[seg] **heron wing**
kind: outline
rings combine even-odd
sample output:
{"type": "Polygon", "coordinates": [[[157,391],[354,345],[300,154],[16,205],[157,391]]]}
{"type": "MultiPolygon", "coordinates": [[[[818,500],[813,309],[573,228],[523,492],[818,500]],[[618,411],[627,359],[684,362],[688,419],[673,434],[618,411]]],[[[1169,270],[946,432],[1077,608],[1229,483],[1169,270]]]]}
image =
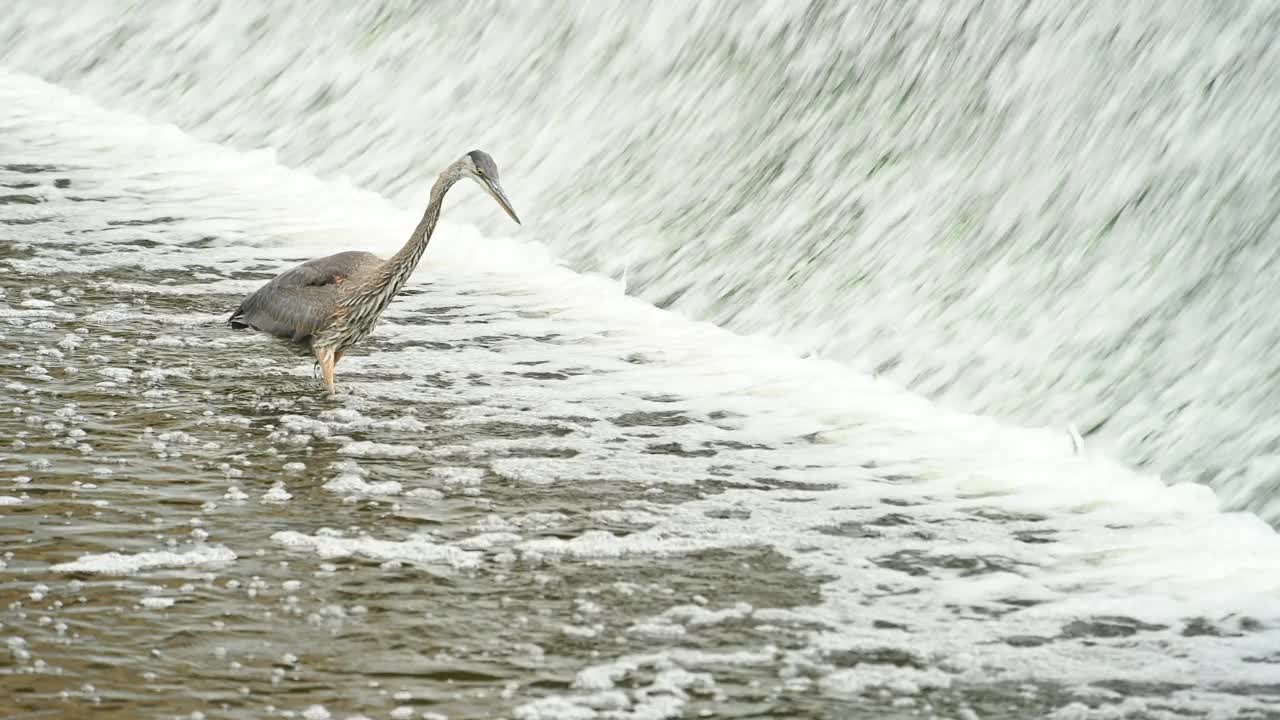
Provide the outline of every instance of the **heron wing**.
{"type": "Polygon", "coordinates": [[[303,263],[280,274],[245,299],[229,319],[229,323],[234,329],[252,328],[275,336],[297,341],[305,340],[330,323],[339,296],[341,283],[353,274],[384,261],[371,253],[353,251],[336,254],[303,263]]]}

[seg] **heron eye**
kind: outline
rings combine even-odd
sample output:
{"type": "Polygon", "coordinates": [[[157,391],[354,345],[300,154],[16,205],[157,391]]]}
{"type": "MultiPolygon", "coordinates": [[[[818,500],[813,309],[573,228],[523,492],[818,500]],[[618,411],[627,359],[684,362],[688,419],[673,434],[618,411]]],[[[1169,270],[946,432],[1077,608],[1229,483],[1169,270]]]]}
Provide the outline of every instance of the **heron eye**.
{"type": "Polygon", "coordinates": [[[485,176],[485,172],[482,170],[484,169],[477,168],[476,173],[481,176],[485,176]]]}

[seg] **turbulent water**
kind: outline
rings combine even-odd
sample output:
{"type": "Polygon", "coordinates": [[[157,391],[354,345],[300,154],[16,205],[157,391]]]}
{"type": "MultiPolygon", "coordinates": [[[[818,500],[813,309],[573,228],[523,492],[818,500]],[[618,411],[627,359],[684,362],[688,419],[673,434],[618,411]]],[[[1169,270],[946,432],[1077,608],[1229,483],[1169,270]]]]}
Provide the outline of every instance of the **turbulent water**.
{"type": "Polygon", "coordinates": [[[1280,254],[1280,84],[1274,3],[952,4],[189,3],[49,4],[13,5],[0,12],[0,529],[0,715],[122,717],[664,718],[669,717],[1280,717],[1280,538],[1264,520],[1279,521],[1273,349],[1280,329],[1267,304],[1280,254]],[[391,254],[411,228],[437,171],[473,146],[494,154],[524,226],[516,229],[474,186],[455,189],[424,264],[371,340],[339,368],[340,398],[325,400],[308,364],[268,340],[222,324],[241,296],[295,261],[355,247],[391,254]]]}
{"type": "MultiPolygon", "coordinates": [[[[1280,519],[1274,350],[1280,327],[1270,307],[1280,249],[1280,81],[1279,8],[1268,0],[1208,6],[1201,2],[1058,3],[985,0],[950,3],[344,3],[135,3],[92,9],[68,2],[28,3],[0,15],[0,62],[213,141],[244,149],[272,148],[282,163],[381,193],[403,207],[417,207],[438,168],[466,149],[482,145],[500,158],[536,238],[575,267],[626,279],[631,294],[739,332],[769,334],[799,352],[814,352],[893,379],[950,406],[1033,426],[1077,427],[1092,445],[1174,481],[1207,482],[1225,505],[1280,519]]],[[[501,233],[500,219],[468,202],[465,217],[501,233]]]]}

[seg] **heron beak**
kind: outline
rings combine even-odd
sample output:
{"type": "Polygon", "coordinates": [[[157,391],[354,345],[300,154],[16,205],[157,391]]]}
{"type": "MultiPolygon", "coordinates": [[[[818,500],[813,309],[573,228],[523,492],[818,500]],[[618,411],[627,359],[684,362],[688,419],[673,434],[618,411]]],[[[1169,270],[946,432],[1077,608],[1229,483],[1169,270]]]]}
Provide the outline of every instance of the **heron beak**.
{"type": "Polygon", "coordinates": [[[503,209],[517,224],[521,223],[510,202],[503,191],[500,186],[486,178],[484,187],[503,209]]]}

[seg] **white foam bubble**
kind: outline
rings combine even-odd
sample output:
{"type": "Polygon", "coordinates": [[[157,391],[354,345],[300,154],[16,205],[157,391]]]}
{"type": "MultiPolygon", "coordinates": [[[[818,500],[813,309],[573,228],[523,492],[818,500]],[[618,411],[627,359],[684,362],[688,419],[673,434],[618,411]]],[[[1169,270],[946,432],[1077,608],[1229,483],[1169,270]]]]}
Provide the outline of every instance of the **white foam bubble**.
{"type": "Polygon", "coordinates": [[[711,625],[734,620],[744,620],[751,615],[753,608],[750,604],[740,602],[732,606],[718,610],[712,610],[696,605],[684,605],[673,607],[664,612],[661,617],[669,621],[679,622],[691,625],[711,625]]]}
{"type": "Polygon", "coordinates": [[[276,482],[271,488],[262,495],[261,500],[267,503],[285,503],[293,497],[282,482],[276,482]]]}
{"type": "Polygon", "coordinates": [[[589,515],[592,519],[602,523],[614,524],[645,525],[655,523],[662,519],[661,515],[646,510],[636,509],[605,509],[591,511],[589,515]]]}
{"type": "Polygon", "coordinates": [[[451,545],[438,543],[423,535],[411,535],[403,541],[390,541],[364,537],[349,538],[333,535],[307,535],[293,531],[280,531],[270,537],[275,542],[290,548],[310,550],[327,559],[357,556],[379,561],[401,561],[419,565],[446,565],[460,569],[477,567],[481,561],[479,555],[451,545]]]}
{"type": "Polygon", "coordinates": [[[522,538],[518,534],[506,532],[490,532],[473,536],[457,541],[457,545],[465,549],[483,550],[505,545],[509,545],[519,542],[522,538]]]}
{"type": "Polygon", "coordinates": [[[324,706],[319,704],[309,706],[301,712],[301,717],[305,720],[330,720],[332,716],[328,709],[324,706]]]}
{"type": "MultiPolygon", "coordinates": [[[[596,720],[599,716],[595,709],[589,705],[590,700],[584,697],[570,698],[555,696],[525,703],[514,710],[514,719],[519,720],[596,720]]],[[[625,707],[630,703],[626,703],[621,706],[625,707]]]]}
{"type": "Polygon", "coordinates": [[[435,466],[430,469],[431,476],[447,485],[474,486],[481,484],[485,472],[479,468],[467,467],[435,466]]]}
{"type": "Polygon", "coordinates": [[[410,456],[420,452],[416,446],[381,443],[370,441],[359,441],[344,444],[337,451],[341,454],[354,457],[389,458],[401,458],[410,456]]]}
{"type": "Polygon", "coordinates": [[[702,666],[757,665],[769,663],[775,659],[777,653],[772,647],[757,651],[714,653],[681,649],[658,653],[626,656],[607,663],[583,669],[576,675],[573,686],[580,694],[555,696],[525,703],[515,709],[515,717],[530,720],[554,717],[594,718],[598,717],[661,718],[680,717],[693,690],[706,695],[715,690],[716,682],[712,673],[692,670],[702,666]],[[615,688],[625,678],[638,687],[626,692],[615,688]],[[636,676],[640,670],[652,671],[652,677],[646,682],[636,676]]]}
{"type": "Polygon", "coordinates": [[[619,558],[634,555],[662,556],[687,553],[708,549],[752,545],[758,542],[760,538],[747,535],[721,534],[653,534],[639,533],[621,536],[605,531],[591,530],[568,540],[557,538],[540,538],[523,542],[516,546],[517,550],[530,559],[562,557],[582,559],[600,559],[619,558]]]}
{"type": "Polygon", "coordinates": [[[406,496],[421,500],[432,501],[439,500],[444,498],[444,494],[437,490],[430,488],[414,488],[405,493],[406,496]]]}
{"type": "Polygon", "coordinates": [[[72,562],[56,564],[50,568],[53,572],[127,575],[157,568],[169,568],[194,567],[229,563],[236,560],[236,554],[226,547],[201,545],[186,552],[158,551],[146,552],[130,555],[113,552],[102,554],[87,554],[72,562]]]}
{"type": "Polygon", "coordinates": [[[343,494],[372,495],[392,496],[401,494],[403,488],[400,482],[392,481],[367,482],[360,475],[352,473],[346,473],[336,477],[324,484],[323,488],[331,492],[343,494]]]}
{"type": "Polygon", "coordinates": [[[837,694],[856,695],[864,693],[873,688],[884,688],[898,695],[916,695],[926,690],[949,688],[953,679],[947,674],[939,670],[860,663],[856,668],[842,669],[823,676],[820,683],[825,691],[837,694]]]}

